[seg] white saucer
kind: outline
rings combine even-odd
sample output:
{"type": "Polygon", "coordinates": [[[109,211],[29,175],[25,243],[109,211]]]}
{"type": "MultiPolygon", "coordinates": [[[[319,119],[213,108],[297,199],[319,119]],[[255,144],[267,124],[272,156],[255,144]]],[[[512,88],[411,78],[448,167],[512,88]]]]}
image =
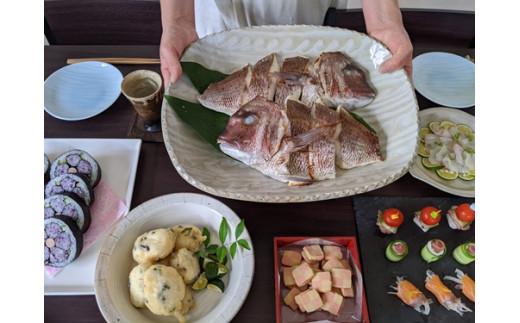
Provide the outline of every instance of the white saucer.
{"type": "Polygon", "coordinates": [[[428,99],[438,104],[449,107],[460,108],[467,108],[475,105],[475,64],[463,57],[454,54],[442,52],[430,52],[418,56],[413,59],[413,82],[418,92],[428,99]]]}
{"type": "Polygon", "coordinates": [[[123,77],[120,71],[112,65],[105,63],[92,61],[74,64],[66,66],[56,71],[48,77],[44,84],[44,110],[55,118],[70,121],[83,120],[99,114],[109,108],[119,96],[121,91],[120,87],[123,77]]]}

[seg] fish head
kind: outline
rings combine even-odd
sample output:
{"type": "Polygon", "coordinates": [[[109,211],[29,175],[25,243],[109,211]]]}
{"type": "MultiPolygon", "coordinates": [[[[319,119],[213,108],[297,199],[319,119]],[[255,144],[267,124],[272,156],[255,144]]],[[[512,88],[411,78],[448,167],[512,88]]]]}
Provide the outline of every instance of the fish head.
{"type": "Polygon", "coordinates": [[[256,98],[244,105],[235,113],[231,117],[224,131],[219,137],[217,141],[220,145],[221,150],[226,154],[249,165],[264,163],[273,157],[279,149],[283,138],[290,134],[290,130],[289,121],[286,114],[280,106],[274,102],[268,101],[261,97],[256,98]]]}

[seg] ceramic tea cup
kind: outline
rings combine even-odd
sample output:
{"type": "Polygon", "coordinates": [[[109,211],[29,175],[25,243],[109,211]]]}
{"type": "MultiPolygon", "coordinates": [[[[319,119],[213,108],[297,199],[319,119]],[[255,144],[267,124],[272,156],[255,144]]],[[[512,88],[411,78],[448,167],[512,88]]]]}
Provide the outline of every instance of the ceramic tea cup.
{"type": "Polygon", "coordinates": [[[125,97],[130,101],[140,118],[143,118],[145,130],[151,132],[160,131],[160,122],[161,108],[163,97],[163,83],[160,74],[149,70],[136,70],[126,75],[121,84],[121,90],[125,97]]]}

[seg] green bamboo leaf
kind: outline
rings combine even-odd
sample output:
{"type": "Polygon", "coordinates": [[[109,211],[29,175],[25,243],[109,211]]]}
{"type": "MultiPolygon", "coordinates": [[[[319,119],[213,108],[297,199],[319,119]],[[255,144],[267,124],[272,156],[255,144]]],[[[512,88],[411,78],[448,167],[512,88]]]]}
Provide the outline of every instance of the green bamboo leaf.
{"type": "Polygon", "coordinates": [[[237,226],[235,232],[235,238],[238,239],[243,232],[245,227],[245,221],[246,220],[242,219],[237,226]]]}
{"type": "Polygon", "coordinates": [[[245,239],[241,239],[237,241],[240,246],[240,247],[245,249],[250,250],[250,247],[248,242],[245,239]]]}
{"type": "Polygon", "coordinates": [[[376,132],[362,117],[357,114],[350,111],[348,111],[350,114],[351,115],[359,122],[369,130],[374,133],[376,133],[376,132]]]}
{"type": "Polygon", "coordinates": [[[224,260],[227,254],[227,250],[226,247],[222,246],[220,246],[217,250],[217,258],[219,262],[219,263],[223,263],[224,260]]]}
{"type": "Polygon", "coordinates": [[[190,126],[206,141],[218,149],[217,138],[225,129],[230,116],[206,108],[200,104],[187,101],[171,96],[165,94],[165,98],[169,104],[181,120],[190,126]]]}
{"type": "Polygon", "coordinates": [[[230,252],[232,259],[236,255],[237,249],[237,242],[233,242],[230,247],[230,252]]]}
{"type": "Polygon", "coordinates": [[[228,75],[216,71],[210,70],[199,64],[194,62],[181,62],[182,69],[184,74],[187,75],[190,80],[199,93],[203,93],[206,88],[212,83],[219,81],[225,78],[228,75]]]}
{"type": "Polygon", "coordinates": [[[227,238],[229,231],[229,225],[226,219],[227,218],[222,218],[222,219],[219,230],[219,238],[221,243],[224,244],[227,238]]]}
{"type": "Polygon", "coordinates": [[[209,245],[210,241],[210,233],[208,229],[209,228],[204,227],[202,231],[202,235],[205,237],[204,244],[207,247],[209,245]]]}

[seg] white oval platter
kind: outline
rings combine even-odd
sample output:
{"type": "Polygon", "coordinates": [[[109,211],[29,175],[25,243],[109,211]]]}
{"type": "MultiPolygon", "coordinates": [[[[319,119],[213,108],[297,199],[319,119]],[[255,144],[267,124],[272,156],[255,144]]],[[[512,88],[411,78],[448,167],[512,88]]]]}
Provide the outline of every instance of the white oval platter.
{"type": "MultiPolygon", "coordinates": [[[[300,55],[317,58],[322,51],[342,51],[351,57],[367,71],[370,80],[377,92],[376,98],[370,105],[356,110],[378,133],[385,161],[347,171],[338,169],[336,178],[301,187],[288,187],[286,183],[277,182],[225,155],[200,138],[194,130],[180,120],[165,100],[162,109],[162,126],[165,145],[173,164],[180,175],[193,186],[211,194],[228,198],[260,202],[301,202],[323,200],[364,193],[392,183],[406,173],[413,160],[418,140],[418,107],[413,88],[403,70],[387,74],[380,73],[376,66],[391,54],[378,42],[364,34],[344,29],[318,26],[261,26],[227,31],[200,39],[187,49],[182,60],[196,62],[210,69],[230,73],[248,63],[253,63],[269,53],[277,52],[281,58],[300,55]]],[[[195,102],[197,92],[185,76],[184,76],[168,90],[171,95],[195,102]]]]}

